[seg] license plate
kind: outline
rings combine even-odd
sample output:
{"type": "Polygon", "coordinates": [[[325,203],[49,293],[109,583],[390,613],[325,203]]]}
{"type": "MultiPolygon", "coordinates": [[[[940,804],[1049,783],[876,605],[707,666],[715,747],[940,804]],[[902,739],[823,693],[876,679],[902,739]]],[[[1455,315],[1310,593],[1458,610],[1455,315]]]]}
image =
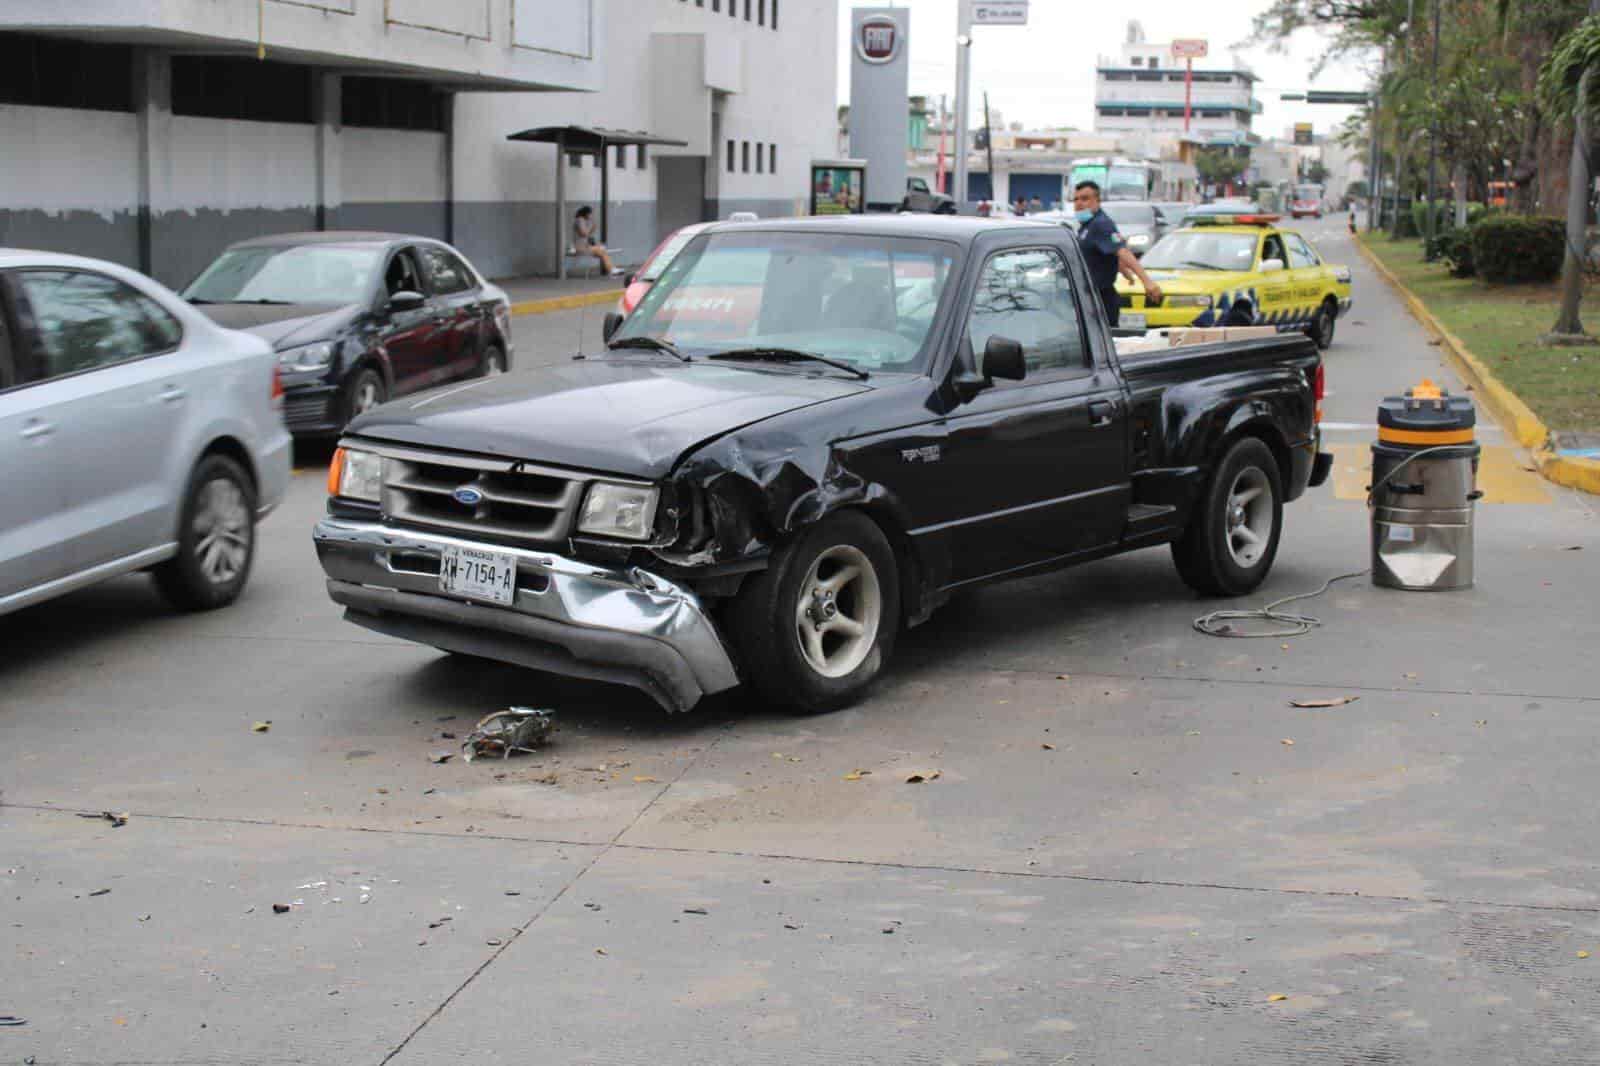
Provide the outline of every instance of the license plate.
{"type": "Polygon", "coordinates": [[[1147,329],[1147,322],[1146,315],[1142,313],[1132,313],[1124,311],[1119,314],[1119,328],[1136,329],[1147,329]]]}
{"type": "Polygon", "coordinates": [[[443,551],[440,573],[440,586],[442,593],[509,606],[515,601],[517,559],[511,554],[448,545],[443,551]]]}

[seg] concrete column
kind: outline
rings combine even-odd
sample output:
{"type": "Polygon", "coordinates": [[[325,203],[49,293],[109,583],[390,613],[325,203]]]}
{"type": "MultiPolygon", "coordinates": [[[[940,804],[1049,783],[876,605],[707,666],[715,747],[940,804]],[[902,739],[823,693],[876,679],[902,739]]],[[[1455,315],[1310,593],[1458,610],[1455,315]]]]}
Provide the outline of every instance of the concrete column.
{"type": "Polygon", "coordinates": [[[455,133],[455,112],[458,96],[456,92],[447,92],[444,106],[445,136],[444,208],[445,214],[445,242],[455,244],[456,151],[457,143],[455,133]]]}
{"type": "Polygon", "coordinates": [[[142,48],[136,52],[133,69],[138,151],[137,235],[138,267],[145,274],[156,276],[155,230],[157,209],[164,206],[165,164],[170,152],[172,115],[171,60],[168,53],[156,49],[142,48]]]}
{"type": "Polygon", "coordinates": [[[314,84],[315,97],[314,108],[317,122],[315,160],[317,182],[316,201],[316,225],[318,230],[338,229],[338,211],[342,204],[341,154],[340,136],[342,129],[342,77],[334,73],[319,73],[314,84]]]}

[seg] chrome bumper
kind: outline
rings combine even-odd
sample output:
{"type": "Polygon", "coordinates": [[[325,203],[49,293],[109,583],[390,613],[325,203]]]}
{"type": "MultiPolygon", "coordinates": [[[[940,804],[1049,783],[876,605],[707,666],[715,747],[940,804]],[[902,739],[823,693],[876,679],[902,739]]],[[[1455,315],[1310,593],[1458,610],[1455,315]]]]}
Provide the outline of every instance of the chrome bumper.
{"type": "Polygon", "coordinates": [[[327,517],[317,523],[313,536],[332,599],[346,608],[345,619],[375,631],[448,650],[508,662],[555,673],[627,684],[647,692],[668,710],[687,710],[705,696],[737,685],[735,668],[714,626],[693,593],[642,570],[599,567],[546,552],[512,548],[423,531],[390,528],[375,522],[327,517]],[[447,544],[508,553],[518,560],[518,585],[513,606],[503,607],[441,595],[437,567],[447,544]]]}

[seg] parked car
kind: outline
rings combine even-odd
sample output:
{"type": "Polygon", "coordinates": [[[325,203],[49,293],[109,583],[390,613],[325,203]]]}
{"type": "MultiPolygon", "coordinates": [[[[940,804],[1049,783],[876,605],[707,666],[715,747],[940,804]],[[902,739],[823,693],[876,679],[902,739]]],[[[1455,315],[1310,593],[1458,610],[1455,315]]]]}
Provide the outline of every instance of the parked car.
{"type": "Polygon", "coordinates": [[[1103,212],[1115,222],[1128,247],[1136,256],[1140,256],[1169,229],[1160,211],[1150,202],[1124,201],[1104,201],[1101,206],[1103,212]]]}
{"type": "Polygon", "coordinates": [[[246,585],[254,554],[256,523],[281,501],[290,473],[290,438],[282,426],[277,361],[269,345],[258,338],[219,327],[155,282],[133,271],[94,259],[0,248],[0,503],[0,615],[120,574],[149,569],[164,597],[181,608],[208,609],[231,603],[246,585]]]}
{"type": "Polygon", "coordinates": [[[930,189],[926,179],[919,177],[907,177],[906,182],[906,192],[900,207],[901,212],[953,215],[958,212],[954,199],[945,193],[930,189]]]}
{"type": "Polygon", "coordinates": [[[1153,206],[1161,213],[1165,225],[1168,230],[1182,226],[1186,217],[1197,205],[1187,202],[1165,201],[1163,202],[1154,202],[1153,206]]]}
{"type": "Polygon", "coordinates": [[[336,434],[352,418],[392,398],[459,379],[503,373],[510,368],[513,352],[509,300],[502,290],[488,282],[451,246],[431,239],[394,234],[334,231],[286,234],[243,241],[229,247],[184,290],[183,297],[221,325],[246,330],[267,339],[278,353],[285,391],[284,418],[292,434],[310,437],[336,434]]]}
{"type": "Polygon", "coordinates": [[[313,533],[330,595],[354,624],[440,649],[635,686],[677,711],[745,680],[775,703],[814,712],[849,704],[888,666],[899,630],[922,621],[957,590],[1169,542],[1181,577],[1206,594],[1244,595],[1266,578],[1279,545],[1283,505],[1327,478],[1332,456],[1321,451],[1316,412],[1323,390],[1320,352],[1299,334],[1179,347],[1120,358],[1075,238],[1058,225],[904,215],[712,225],[695,237],[628,319],[607,318],[608,351],[412,404],[392,403],[353,422],[332,460],[328,511],[313,533]],[[679,318],[670,308],[741,273],[757,286],[754,307],[730,307],[723,321],[679,318]]]}
{"type": "Polygon", "coordinates": [[[667,236],[650,254],[640,267],[625,280],[624,290],[616,307],[617,313],[626,316],[634,309],[656,280],[695,235],[703,230],[712,223],[696,223],[679,228],[667,236]]]}

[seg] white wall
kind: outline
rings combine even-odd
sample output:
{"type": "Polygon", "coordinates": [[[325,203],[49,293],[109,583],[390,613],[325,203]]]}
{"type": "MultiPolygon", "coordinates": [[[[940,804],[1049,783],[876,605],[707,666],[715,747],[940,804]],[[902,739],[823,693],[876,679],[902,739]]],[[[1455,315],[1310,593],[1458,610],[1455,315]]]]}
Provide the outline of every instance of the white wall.
{"type": "Polygon", "coordinates": [[[347,127],[340,134],[342,201],[346,203],[401,203],[442,201],[447,193],[446,156],[446,136],[440,133],[347,127]]]}
{"type": "Polygon", "coordinates": [[[167,153],[154,160],[151,206],[156,213],[202,209],[314,209],[317,201],[315,142],[315,126],[299,124],[284,124],[172,116],[167,153]]]}
{"type": "Polygon", "coordinates": [[[134,114],[0,105],[0,210],[85,211],[99,214],[108,222],[115,213],[137,210],[138,195],[137,165],[138,151],[137,124],[134,114]]]}

